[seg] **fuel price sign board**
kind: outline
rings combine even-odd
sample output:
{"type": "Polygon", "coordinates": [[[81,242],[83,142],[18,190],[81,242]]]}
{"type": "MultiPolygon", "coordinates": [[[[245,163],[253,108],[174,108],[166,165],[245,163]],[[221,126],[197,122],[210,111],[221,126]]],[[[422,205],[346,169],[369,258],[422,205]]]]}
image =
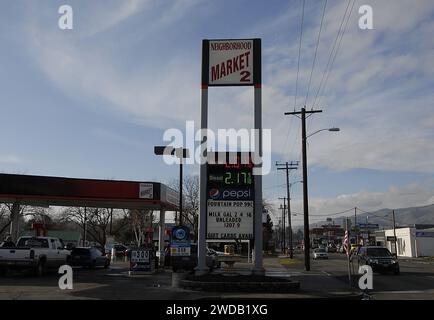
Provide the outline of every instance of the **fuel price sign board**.
{"type": "Polygon", "coordinates": [[[254,239],[254,177],[252,173],[253,166],[250,157],[248,163],[241,163],[241,153],[236,154],[235,163],[230,163],[229,153],[226,153],[225,162],[213,164],[208,163],[207,167],[208,177],[207,200],[207,239],[254,239]]]}

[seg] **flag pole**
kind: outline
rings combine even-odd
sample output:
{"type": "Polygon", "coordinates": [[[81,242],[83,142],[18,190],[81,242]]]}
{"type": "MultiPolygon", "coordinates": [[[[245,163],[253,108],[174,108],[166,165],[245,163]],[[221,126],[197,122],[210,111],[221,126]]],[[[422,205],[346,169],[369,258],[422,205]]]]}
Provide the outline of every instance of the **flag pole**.
{"type": "Polygon", "coordinates": [[[346,250],[348,269],[348,275],[349,287],[352,288],[351,280],[351,276],[350,259],[350,245],[348,227],[348,218],[346,218],[346,225],[345,240],[347,247],[346,245],[347,250],[346,250]]]}

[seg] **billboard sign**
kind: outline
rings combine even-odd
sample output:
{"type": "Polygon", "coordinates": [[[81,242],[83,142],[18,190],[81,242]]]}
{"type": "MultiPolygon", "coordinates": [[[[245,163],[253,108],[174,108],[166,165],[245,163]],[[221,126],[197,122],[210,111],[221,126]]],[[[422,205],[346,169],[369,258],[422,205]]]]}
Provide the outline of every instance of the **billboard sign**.
{"type": "Polygon", "coordinates": [[[434,237],[434,232],[422,231],[416,231],[415,235],[417,236],[415,237],[434,237]]]}
{"type": "Polygon", "coordinates": [[[260,84],[260,59],[261,52],[259,39],[221,39],[219,40],[204,40],[203,45],[203,55],[202,77],[205,83],[209,86],[246,86],[260,84]]]}
{"type": "Polygon", "coordinates": [[[379,225],[378,224],[366,223],[360,223],[356,225],[359,230],[375,230],[379,229],[379,225]]]}

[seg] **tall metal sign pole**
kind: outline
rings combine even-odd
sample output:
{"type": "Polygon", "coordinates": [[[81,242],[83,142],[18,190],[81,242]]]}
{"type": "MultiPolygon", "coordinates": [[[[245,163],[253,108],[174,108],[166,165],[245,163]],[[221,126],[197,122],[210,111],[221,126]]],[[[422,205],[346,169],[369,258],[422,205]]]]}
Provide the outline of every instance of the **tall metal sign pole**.
{"type": "MultiPolygon", "coordinates": [[[[196,269],[196,274],[202,274],[208,271],[206,264],[206,251],[207,201],[207,137],[206,132],[208,125],[208,86],[254,86],[254,127],[258,133],[255,138],[255,167],[259,171],[262,167],[262,163],[258,163],[257,159],[262,159],[262,114],[261,81],[261,39],[220,39],[218,40],[203,40],[202,47],[202,73],[201,96],[201,127],[202,131],[200,177],[200,205],[198,251],[198,265],[196,269]]],[[[253,273],[260,274],[264,273],[262,253],[262,177],[259,173],[254,180],[255,195],[254,208],[254,250],[255,260],[253,273]]]]}

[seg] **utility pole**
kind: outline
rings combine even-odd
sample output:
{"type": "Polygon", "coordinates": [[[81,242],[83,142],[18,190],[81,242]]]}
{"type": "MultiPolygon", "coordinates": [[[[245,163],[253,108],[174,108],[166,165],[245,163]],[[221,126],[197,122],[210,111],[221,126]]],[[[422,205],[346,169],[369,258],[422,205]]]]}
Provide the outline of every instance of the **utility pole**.
{"type": "Polygon", "coordinates": [[[291,201],[290,194],[290,187],[289,174],[290,170],[294,170],[298,168],[299,162],[297,161],[293,161],[289,162],[287,161],[284,163],[280,163],[276,162],[277,170],[286,170],[286,182],[287,188],[288,210],[288,225],[290,230],[289,231],[289,249],[290,259],[294,258],[293,257],[293,235],[291,218],[290,199],[291,201]]]}
{"type": "Polygon", "coordinates": [[[86,231],[87,224],[86,226],[87,222],[87,207],[85,207],[84,210],[84,215],[83,232],[83,246],[87,246],[86,242],[87,234],[87,229],[86,231]]]}
{"type": "Polygon", "coordinates": [[[398,255],[397,254],[397,243],[396,232],[396,228],[395,213],[393,209],[392,212],[393,225],[394,237],[394,244],[396,257],[396,259],[398,255]]]}
{"type": "Polygon", "coordinates": [[[306,111],[305,108],[301,108],[301,111],[287,112],[283,114],[288,115],[297,115],[301,114],[302,130],[302,156],[303,178],[303,196],[304,218],[304,246],[305,268],[306,271],[310,271],[310,247],[309,224],[309,220],[308,197],[308,189],[307,166],[307,149],[306,145],[307,141],[306,130],[306,114],[310,114],[319,113],[323,110],[316,110],[306,111]]]}
{"type": "Polygon", "coordinates": [[[180,162],[179,181],[179,214],[180,212],[179,221],[179,225],[182,226],[183,224],[183,214],[182,216],[183,210],[183,158],[181,157],[179,158],[180,162]]]}
{"type": "Polygon", "coordinates": [[[284,204],[280,206],[280,209],[282,209],[282,218],[283,224],[282,222],[283,229],[282,233],[283,239],[283,245],[282,250],[283,254],[286,254],[286,207],[287,209],[286,202],[287,197],[279,197],[278,199],[283,201],[284,204]]]}
{"type": "Polygon", "coordinates": [[[357,207],[354,207],[354,229],[356,237],[356,245],[358,245],[359,244],[358,231],[356,228],[357,228],[357,215],[356,217],[357,211],[357,207]]]}

